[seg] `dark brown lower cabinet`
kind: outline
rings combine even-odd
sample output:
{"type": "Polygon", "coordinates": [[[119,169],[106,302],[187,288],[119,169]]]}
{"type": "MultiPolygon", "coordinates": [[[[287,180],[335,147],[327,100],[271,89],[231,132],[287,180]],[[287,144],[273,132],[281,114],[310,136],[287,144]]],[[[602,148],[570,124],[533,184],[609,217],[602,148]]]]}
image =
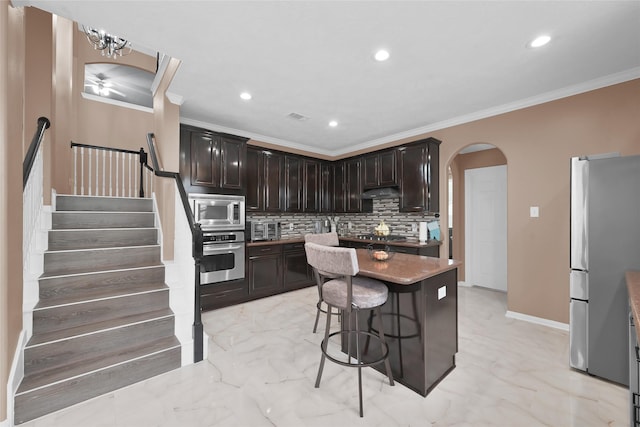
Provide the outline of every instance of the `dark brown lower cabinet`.
{"type": "Polygon", "coordinates": [[[200,285],[201,306],[203,311],[205,311],[237,304],[247,300],[249,295],[247,279],[239,279],[220,283],[204,285],[200,285]]]}
{"type": "Polygon", "coordinates": [[[287,290],[296,289],[312,285],[314,284],[313,274],[311,269],[307,262],[306,254],[304,248],[304,243],[292,243],[290,244],[285,244],[283,249],[284,269],[284,288],[287,290]]]}
{"type": "Polygon", "coordinates": [[[249,296],[264,296],[276,294],[283,290],[282,259],[282,245],[269,245],[263,246],[251,247],[247,249],[247,261],[246,276],[249,286],[249,296]]]}

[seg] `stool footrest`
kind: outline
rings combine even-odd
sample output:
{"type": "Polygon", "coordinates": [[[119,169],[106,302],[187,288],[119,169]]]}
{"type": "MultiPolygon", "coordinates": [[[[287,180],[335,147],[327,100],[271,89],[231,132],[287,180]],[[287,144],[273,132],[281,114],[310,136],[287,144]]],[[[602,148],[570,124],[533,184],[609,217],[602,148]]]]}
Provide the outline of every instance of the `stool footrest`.
{"type": "Polygon", "coordinates": [[[347,362],[337,359],[328,353],[326,350],[325,339],[321,343],[321,351],[326,357],[326,358],[335,363],[343,366],[352,367],[366,367],[382,363],[386,360],[389,353],[388,345],[380,340],[379,336],[365,331],[356,332],[354,331],[338,331],[330,334],[329,339],[337,335],[345,335],[350,334],[362,336],[366,336],[377,341],[384,346],[384,350],[379,358],[367,362],[357,361],[353,362],[350,360],[347,362]]]}

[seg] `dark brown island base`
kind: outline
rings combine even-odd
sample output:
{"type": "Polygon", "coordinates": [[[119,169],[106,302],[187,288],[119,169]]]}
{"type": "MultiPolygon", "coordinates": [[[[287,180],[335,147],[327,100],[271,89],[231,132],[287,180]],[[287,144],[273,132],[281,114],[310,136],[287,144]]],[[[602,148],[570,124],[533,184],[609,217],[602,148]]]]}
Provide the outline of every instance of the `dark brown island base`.
{"type": "MultiPolygon", "coordinates": [[[[409,254],[397,253],[389,261],[373,261],[365,249],[357,249],[360,275],[377,279],[382,281],[389,287],[389,297],[382,310],[385,338],[389,347],[389,358],[395,380],[424,396],[428,394],[455,366],[455,355],[458,349],[457,268],[461,263],[457,261],[409,254]]],[[[360,329],[376,332],[379,324],[372,312],[364,311],[359,314],[360,329]]],[[[362,337],[363,361],[374,360],[380,356],[380,347],[372,339],[371,346],[367,345],[366,339],[362,337]]],[[[384,374],[384,364],[372,366],[384,374]]],[[[347,344],[343,341],[343,352],[347,344]]]]}

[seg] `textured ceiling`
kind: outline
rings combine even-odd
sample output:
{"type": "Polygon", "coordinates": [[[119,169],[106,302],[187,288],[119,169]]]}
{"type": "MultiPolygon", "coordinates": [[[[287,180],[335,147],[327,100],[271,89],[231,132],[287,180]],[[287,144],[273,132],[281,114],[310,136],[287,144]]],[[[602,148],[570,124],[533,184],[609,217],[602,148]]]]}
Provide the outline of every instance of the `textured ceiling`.
{"type": "Polygon", "coordinates": [[[131,40],[134,46],[166,54],[183,61],[169,90],[183,98],[180,120],[273,143],[323,154],[337,155],[445,127],[640,77],[640,1],[353,1],[43,1],[13,1],[18,5],[31,5],[87,25],[101,28],[131,40]],[[540,49],[528,48],[527,43],[542,32],[554,37],[550,44],[540,49]],[[382,46],[392,53],[389,60],[381,64],[372,59],[374,52],[382,46]],[[239,98],[240,91],[249,91],[254,97],[248,102],[239,98]],[[299,122],[287,117],[292,112],[308,118],[299,122]],[[332,118],[340,122],[334,129],[327,125],[332,118]]]}

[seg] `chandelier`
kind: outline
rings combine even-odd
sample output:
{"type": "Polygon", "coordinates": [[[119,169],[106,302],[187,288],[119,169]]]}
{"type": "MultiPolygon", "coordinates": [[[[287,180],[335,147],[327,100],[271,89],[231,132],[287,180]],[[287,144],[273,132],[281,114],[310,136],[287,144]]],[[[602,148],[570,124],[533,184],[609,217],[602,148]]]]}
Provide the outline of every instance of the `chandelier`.
{"type": "Polygon", "coordinates": [[[88,28],[83,25],[83,29],[89,42],[93,46],[95,50],[100,50],[102,55],[106,57],[115,59],[119,56],[128,55],[131,51],[131,43],[124,39],[117,36],[106,33],[104,30],[98,30],[90,27],[88,28]]]}

